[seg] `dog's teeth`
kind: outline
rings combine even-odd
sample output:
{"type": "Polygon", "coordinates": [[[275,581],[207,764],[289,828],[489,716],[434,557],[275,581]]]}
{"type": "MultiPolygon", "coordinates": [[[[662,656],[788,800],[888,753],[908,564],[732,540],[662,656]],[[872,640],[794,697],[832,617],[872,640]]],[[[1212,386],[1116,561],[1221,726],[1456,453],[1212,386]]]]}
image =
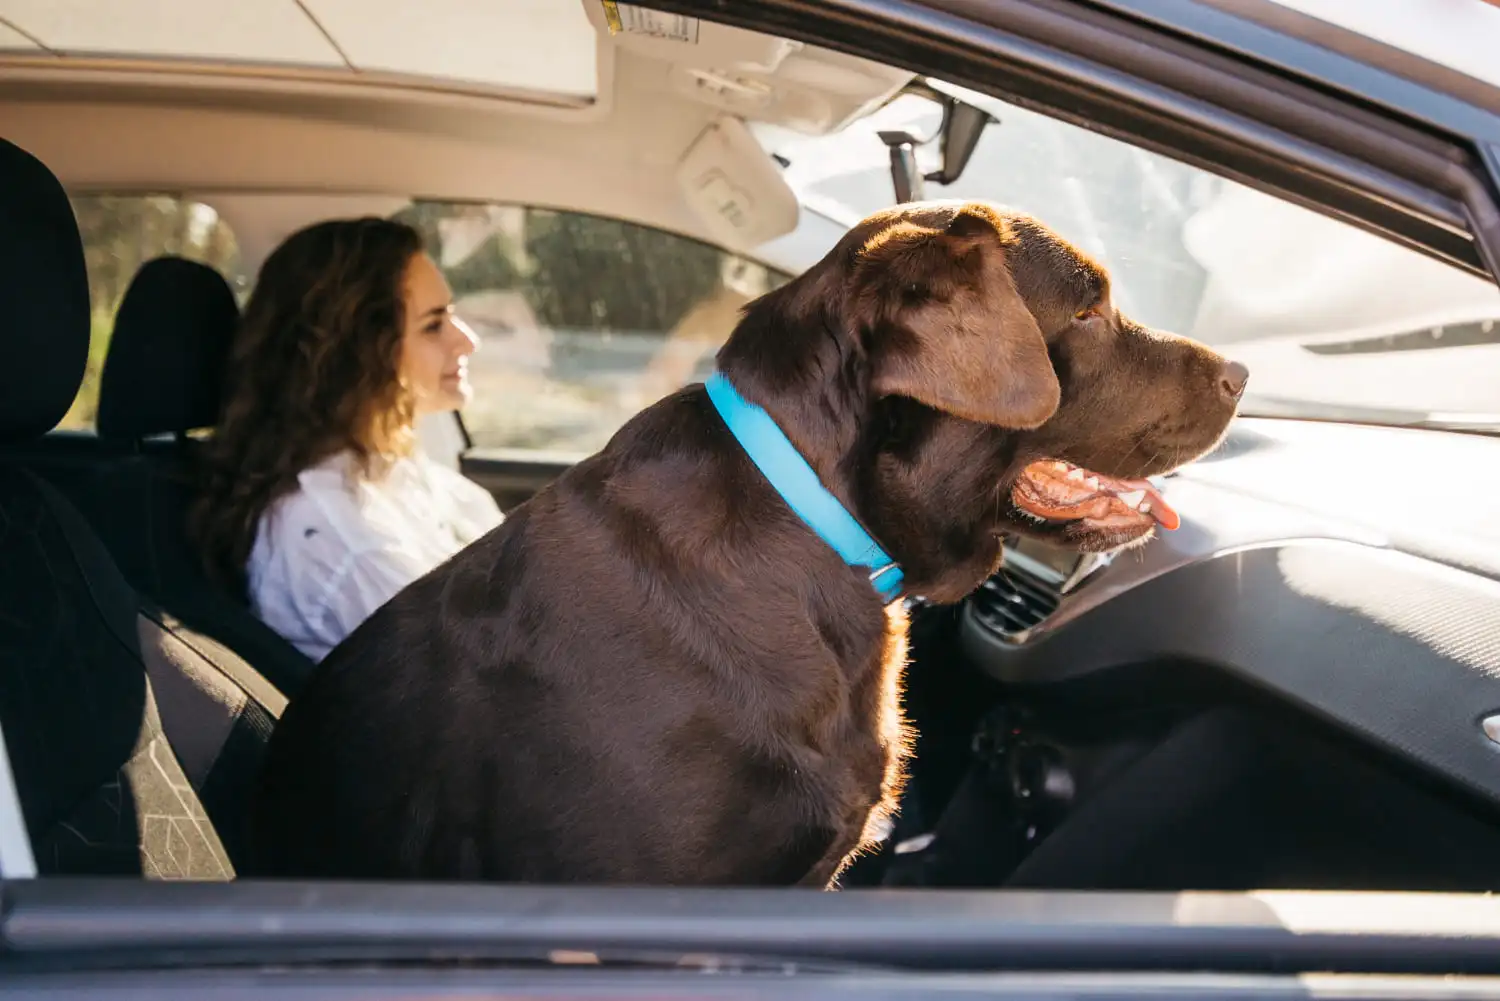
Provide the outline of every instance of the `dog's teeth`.
{"type": "Polygon", "coordinates": [[[1140,509],[1144,510],[1143,504],[1146,498],[1146,492],[1143,490],[1134,490],[1118,494],[1119,499],[1129,508],[1140,509]]]}
{"type": "Polygon", "coordinates": [[[1080,468],[1074,467],[1067,472],[1066,479],[1074,481],[1083,481],[1087,474],[1080,468]]]}

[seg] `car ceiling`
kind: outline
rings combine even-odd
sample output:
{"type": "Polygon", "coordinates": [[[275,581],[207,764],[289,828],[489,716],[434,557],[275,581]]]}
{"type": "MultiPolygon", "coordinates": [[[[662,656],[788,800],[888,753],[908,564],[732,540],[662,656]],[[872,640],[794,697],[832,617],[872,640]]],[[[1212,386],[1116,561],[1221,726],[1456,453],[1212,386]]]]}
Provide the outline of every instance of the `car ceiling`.
{"type": "MultiPolygon", "coordinates": [[[[309,219],[411,197],[519,203],[611,215],[732,246],[694,209],[674,171],[700,137],[725,114],[814,134],[830,132],[884,104],[912,80],[913,74],[834,52],[693,19],[690,39],[658,37],[660,25],[639,23],[655,14],[595,0],[434,0],[419,7],[403,0],[49,0],[0,0],[0,133],[45,161],[72,191],[166,191],[220,203],[248,254],[309,219]],[[254,220],[249,195],[281,195],[275,223],[254,220]]],[[[783,186],[767,157],[758,184],[783,186]]],[[[784,193],[754,190],[755,177],[746,183],[768,205],[784,193]]]]}
{"type": "Polygon", "coordinates": [[[468,0],[425,0],[421,5],[393,0],[99,0],[0,0],[0,48],[72,61],[96,57],[157,58],[322,70],[341,75],[400,74],[430,77],[455,85],[528,91],[566,101],[592,99],[598,91],[596,34],[581,5],[553,0],[500,0],[476,4],[468,0]]]}

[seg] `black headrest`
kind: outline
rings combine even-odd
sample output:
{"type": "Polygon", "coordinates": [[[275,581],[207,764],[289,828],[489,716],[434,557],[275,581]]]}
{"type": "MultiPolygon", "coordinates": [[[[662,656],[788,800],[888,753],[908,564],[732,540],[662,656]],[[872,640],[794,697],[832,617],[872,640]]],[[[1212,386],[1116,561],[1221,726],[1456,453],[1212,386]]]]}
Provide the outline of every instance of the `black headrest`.
{"type": "Polygon", "coordinates": [[[212,267],[177,257],[159,257],[144,264],[133,279],[119,307],[100,384],[97,430],[102,438],[135,439],[149,435],[182,432],[213,425],[217,421],[229,348],[240,314],[228,282],[212,267]]]}
{"type": "Polygon", "coordinates": [[[0,442],[16,442],[38,437],[53,429],[73,403],[86,369],[90,334],[89,290],[82,244],[71,205],[59,181],[41,162],[15,145],[0,139],[0,442]]]}

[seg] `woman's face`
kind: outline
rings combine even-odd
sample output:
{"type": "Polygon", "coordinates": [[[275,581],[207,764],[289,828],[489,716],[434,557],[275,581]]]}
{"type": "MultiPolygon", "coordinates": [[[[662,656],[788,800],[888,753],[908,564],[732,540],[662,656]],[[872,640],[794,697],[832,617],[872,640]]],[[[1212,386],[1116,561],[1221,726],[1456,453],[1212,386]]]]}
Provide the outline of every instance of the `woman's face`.
{"type": "Polygon", "coordinates": [[[405,319],[401,366],[403,380],[413,389],[418,415],[460,409],[468,402],[472,393],[467,371],[468,358],[478,347],[478,338],[454,315],[451,290],[438,267],[426,254],[417,254],[409,264],[405,274],[403,299],[405,319]]]}

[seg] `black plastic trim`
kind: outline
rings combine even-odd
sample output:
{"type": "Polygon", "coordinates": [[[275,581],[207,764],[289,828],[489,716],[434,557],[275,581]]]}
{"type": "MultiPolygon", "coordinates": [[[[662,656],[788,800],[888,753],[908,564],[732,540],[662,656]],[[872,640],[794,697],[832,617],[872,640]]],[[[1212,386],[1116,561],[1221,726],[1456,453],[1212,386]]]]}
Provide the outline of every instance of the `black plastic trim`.
{"type": "Polygon", "coordinates": [[[1479,141],[1500,140],[1500,94],[1491,85],[1406,51],[1270,0],[1090,0],[1095,6],[1121,13],[1179,35],[1189,36],[1260,63],[1295,74],[1367,106],[1378,107],[1420,125],[1479,141]]]}
{"type": "Polygon", "coordinates": [[[529,496],[563,473],[581,457],[530,452],[523,450],[471,449],[459,456],[460,472],[497,496],[511,499],[529,496]]]}
{"type": "Polygon", "coordinates": [[[606,959],[612,954],[713,954],[910,969],[981,970],[1124,970],[1254,972],[1500,973],[1500,898],[1363,894],[1128,894],[916,891],[680,890],[387,884],[165,883],[56,879],[8,883],[0,944],[0,970],[21,968],[25,959],[177,966],[217,962],[377,956],[386,961],[447,957],[545,957],[552,950],[591,951],[606,959]]]}
{"type": "Polygon", "coordinates": [[[1486,641],[1482,629],[1500,614],[1500,585],[1494,580],[1394,550],[1335,540],[1304,539],[1260,544],[1222,552],[1144,580],[1072,618],[1065,627],[1035,634],[1026,644],[1008,644],[965,607],[962,629],[964,648],[981,670],[1009,685],[1049,684],[1164,658],[1201,664],[1228,672],[1416,764],[1492,804],[1500,804],[1500,750],[1480,730],[1479,719],[1500,710],[1500,647],[1486,641]]]}
{"type": "Polygon", "coordinates": [[[267,970],[222,968],[204,970],[11,975],[4,984],[11,997],[90,999],[260,999],[279,996],[344,1001],[429,1001],[433,998],[504,998],[508,1001],[619,1001],[623,999],[780,999],[786,1001],[927,1001],[1011,998],[1039,1001],[1082,999],[1129,999],[1192,998],[1204,1001],[1305,1001],[1312,996],[1347,1001],[1489,1001],[1500,998],[1500,980],[1489,978],[1231,975],[1212,974],[902,973],[872,972],[820,973],[804,971],[748,972],[729,964],[671,971],[565,966],[542,970],[472,969],[436,962],[412,968],[366,967],[267,970]]]}

